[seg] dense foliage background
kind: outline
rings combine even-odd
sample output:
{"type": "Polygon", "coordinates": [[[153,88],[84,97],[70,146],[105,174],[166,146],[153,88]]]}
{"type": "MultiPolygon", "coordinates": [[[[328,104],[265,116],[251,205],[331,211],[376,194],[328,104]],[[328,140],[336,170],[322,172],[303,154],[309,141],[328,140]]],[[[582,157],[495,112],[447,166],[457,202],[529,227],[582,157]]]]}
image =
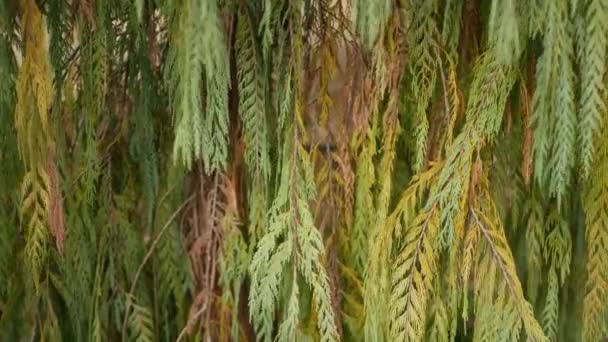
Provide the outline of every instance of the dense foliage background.
{"type": "Polygon", "coordinates": [[[273,341],[454,341],[596,341],[608,333],[608,137],[605,133],[608,31],[608,0],[2,0],[0,10],[0,341],[273,341]]]}

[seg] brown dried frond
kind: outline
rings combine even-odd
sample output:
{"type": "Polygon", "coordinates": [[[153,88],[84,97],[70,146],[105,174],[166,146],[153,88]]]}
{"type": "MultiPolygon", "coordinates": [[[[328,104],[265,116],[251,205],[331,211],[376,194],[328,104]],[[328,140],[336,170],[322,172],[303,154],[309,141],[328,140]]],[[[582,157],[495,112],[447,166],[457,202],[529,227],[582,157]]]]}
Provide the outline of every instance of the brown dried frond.
{"type": "Polygon", "coordinates": [[[201,320],[202,329],[208,337],[212,336],[211,321],[216,313],[213,293],[216,289],[217,281],[217,260],[220,243],[218,221],[220,207],[219,194],[217,183],[217,176],[210,177],[204,175],[200,167],[193,172],[194,182],[193,191],[195,195],[194,204],[187,213],[186,246],[192,269],[197,297],[191,308],[191,315],[200,311],[200,306],[205,302],[205,311],[195,316],[201,320]]]}
{"type": "Polygon", "coordinates": [[[190,334],[198,323],[205,337],[214,340],[225,340],[227,336],[222,326],[226,324],[226,309],[221,300],[222,290],[218,284],[219,273],[218,264],[226,229],[238,227],[239,215],[239,201],[235,183],[238,179],[235,169],[227,174],[220,174],[204,175],[201,166],[192,172],[193,182],[192,191],[195,197],[193,205],[187,210],[185,224],[186,247],[194,278],[196,297],[190,309],[189,321],[186,333],[190,334]]]}
{"type": "Polygon", "coordinates": [[[63,245],[65,238],[65,223],[63,197],[60,186],[60,177],[55,160],[53,158],[49,158],[47,165],[47,174],[49,175],[50,183],[50,204],[48,208],[48,212],[49,226],[51,233],[55,239],[56,247],[61,255],[63,252],[63,245]]]}
{"type": "Polygon", "coordinates": [[[530,180],[532,172],[533,148],[534,142],[533,138],[534,134],[531,120],[532,108],[531,98],[530,94],[533,94],[535,86],[535,59],[531,56],[528,62],[528,80],[527,85],[522,83],[520,87],[521,108],[522,114],[523,136],[523,141],[522,152],[523,156],[522,161],[522,175],[526,186],[530,184],[530,180]]]}

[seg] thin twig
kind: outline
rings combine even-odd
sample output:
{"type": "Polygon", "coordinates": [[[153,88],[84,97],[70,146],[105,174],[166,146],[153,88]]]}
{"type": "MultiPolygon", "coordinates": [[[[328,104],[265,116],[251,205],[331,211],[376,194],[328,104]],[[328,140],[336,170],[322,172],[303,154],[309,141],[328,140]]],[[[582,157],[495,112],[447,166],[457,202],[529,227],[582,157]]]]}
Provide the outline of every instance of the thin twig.
{"type": "Polygon", "coordinates": [[[197,320],[199,316],[201,316],[206,310],[207,303],[205,303],[186,324],[184,327],[181,331],[176,340],[176,342],[179,342],[185,335],[186,334],[189,327],[190,322],[193,322],[197,320]]]}
{"type": "MultiPolygon", "coordinates": [[[[131,298],[135,289],[138,279],[145,265],[152,255],[161,238],[173,221],[181,211],[194,197],[194,195],[191,195],[177,208],[169,218],[163,227],[162,227],[154,241],[152,243],[148,251],[137,270],[130,289],[127,295],[127,298],[131,298]]],[[[131,307],[131,300],[128,299],[123,320],[122,333],[122,337],[123,341],[126,341],[126,329],[130,307],[131,307]]]]}

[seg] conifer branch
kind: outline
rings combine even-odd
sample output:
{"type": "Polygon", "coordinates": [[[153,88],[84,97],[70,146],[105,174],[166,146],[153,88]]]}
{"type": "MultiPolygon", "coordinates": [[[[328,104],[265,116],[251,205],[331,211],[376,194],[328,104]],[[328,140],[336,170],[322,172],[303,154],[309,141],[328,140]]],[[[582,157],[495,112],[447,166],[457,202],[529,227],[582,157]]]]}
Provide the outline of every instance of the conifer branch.
{"type": "Polygon", "coordinates": [[[469,210],[477,226],[480,230],[489,248],[493,260],[500,271],[503,279],[508,288],[511,298],[515,303],[519,317],[522,321],[529,338],[535,341],[546,341],[547,339],[543,333],[542,329],[534,317],[531,305],[525,300],[521,286],[517,277],[513,258],[506,244],[506,239],[503,232],[497,226],[498,231],[490,231],[488,227],[481,222],[475,209],[471,208],[469,210]]]}
{"type": "MultiPolygon", "coordinates": [[[[127,298],[129,298],[133,296],[139,277],[143,270],[147,262],[151,257],[166,230],[170,227],[172,222],[187,205],[194,199],[194,195],[192,195],[184,201],[173,213],[168,219],[166,223],[162,227],[150,246],[147,253],[143,258],[137,269],[131,282],[129,292],[127,292],[127,298]]],[[[127,300],[127,305],[125,309],[124,318],[123,322],[122,327],[123,336],[126,336],[126,328],[129,315],[129,310],[131,305],[131,301],[127,300]]]]}
{"type": "Polygon", "coordinates": [[[606,298],[608,298],[608,243],[606,239],[608,230],[608,213],[607,209],[608,193],[608,184],[606,180],[605,173],[608,167],[608,157],[607,140],[604,136],[597,151],[597,157],[592,176],[589,180],[584,199],[586,230],[587,279],[585,285],[585,296],[583,300],[583,340],[590,341],[600,338],[608,333],[608,327],[605,320],[606,304],[606,298]]]}
{"type": "Polygon", "coordinates": [[[583,66],[581,76],[581,98],[579,116],[579,139],[582,168],[582,176],[586,178],[591,172],[591,167],[593,162],[597,136],[603,127],[603,116],[606,110],[606,98],[604,79],[606,71],[606,56],[608,45],[608,2],[604,0],[589,0],[584,7],[584,21],[580,22],[584,26],[584,39],[582,43],[581,55],[579,63],[583,66]]]}
{"type": "Polygon", "coordinates": [[[0,341],[39,340],[272,340],[351,341],[419,340],[442,341],[598,340],[607,336],[608,266],[608,161],[605,134],[608,0],[402,0],[124,1],[0,0],[0,316],[0,341]]]}

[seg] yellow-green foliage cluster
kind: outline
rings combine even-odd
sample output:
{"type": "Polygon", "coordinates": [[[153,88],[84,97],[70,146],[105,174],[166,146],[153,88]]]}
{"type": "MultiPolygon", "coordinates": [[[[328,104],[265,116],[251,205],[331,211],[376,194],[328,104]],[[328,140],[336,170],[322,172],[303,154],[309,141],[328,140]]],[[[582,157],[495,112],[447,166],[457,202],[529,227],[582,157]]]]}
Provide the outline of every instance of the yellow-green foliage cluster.
{"type": "Polygon", "coordinates": [[[608,337],[608,143],[604,119],[607,113],[608,0],[337,0],[126,0],[64,1],[6,0],[0,6],[0,341],[523,341],[597,341],[608,337]]]}

